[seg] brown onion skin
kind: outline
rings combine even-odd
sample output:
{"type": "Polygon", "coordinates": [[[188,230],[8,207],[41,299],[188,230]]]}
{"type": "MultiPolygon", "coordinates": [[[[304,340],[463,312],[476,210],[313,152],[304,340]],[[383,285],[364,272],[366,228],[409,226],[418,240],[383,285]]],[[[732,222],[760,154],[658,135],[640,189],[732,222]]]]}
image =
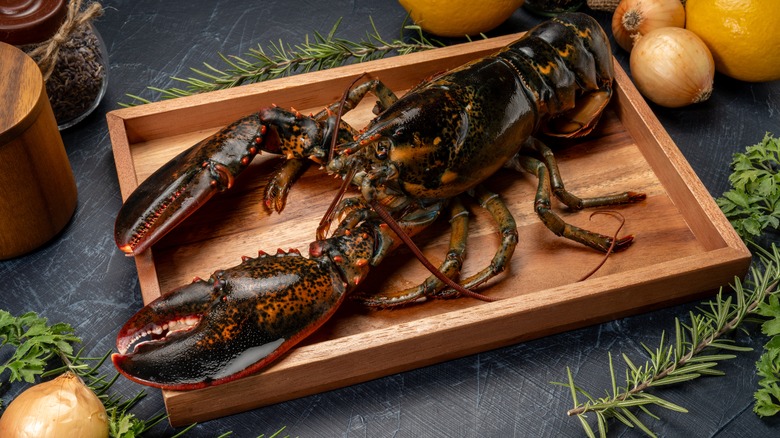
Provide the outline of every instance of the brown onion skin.
{"type": "Polygon", "coordinates": [[[59,438],[68,437],[91,438],[107,438],[109,434],[108,417],[104,406],[98,397],[71,372],[66,372],[55,379],[32,386],[20,394],[8,405],[0,418],[0,438],[59,438]]]}
{"type": "Polygon", "coordinates": [[[635,36],[642,36],[655,29],[666,27],[685,27],[685,10],[681,0],[621,0],[613,13],[611,26],[614,37],[619,46],[629,52],[633,49],[635,36]]]}
{"type": "Polygon", "coordinates": [[[631,53],[629,62],[632,79],[642,95],[657,104],[665,107],[676,108],[707,100],[711,94],[714,75],[714,63],[712,55],[703,41],[692,32],[681,28],[669,27],[652,31],[639,39],[631,53]]]}

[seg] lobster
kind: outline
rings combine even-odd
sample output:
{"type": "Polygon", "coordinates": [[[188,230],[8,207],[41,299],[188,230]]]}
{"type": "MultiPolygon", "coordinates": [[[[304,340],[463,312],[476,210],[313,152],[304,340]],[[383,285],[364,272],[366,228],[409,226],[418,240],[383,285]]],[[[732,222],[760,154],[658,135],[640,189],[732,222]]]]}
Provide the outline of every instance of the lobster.
{"type": "Polygon", "coordinates": [[[414,247],[412,238],[448,211],[451,221],[450,249],[441,267],[429,267],[434,275],[417,287],[396,293],[362,298],[366,304],[382,307],[403,305],[433,297],[469,296],[491,300],[471,290],[503,271],[518,241],[514,219],[499,197],[480,184],[503,167],[531,173],[539,179],[533,208],[550,231],[605,253],[630,247],[634,236],[610,237],[572,226],[561,219],[550,206],[553,196],[572,209],[641,202],[646,196],[632,191],[593,198],[579,198],[565,189],[552,150],[532,135],[573,138],[592,132],[612,94],[613,64],[608,38],[593,17],[571,12],[542,23],[502,50],[426,80],[399,98],[380,81],[373,78],[345,92],[344,98],[311,117],[273,106],[242,118],[175,157],[139,185],[122,206],[114,226],[117,246],[129,255],[146,250],[212,196],[230,188],[242,170],[262,151],[288,157],[266,188],[264,197],[267,208],[281,213],[290,187],[311,162],[319,164],[357,188],[359,196],[340,199],[324,218],[306,257],[293,250],[242,258],[242,263],[166,293],[140,310],[119,331],[113,363],[122,374],[142,384],[171,389],[193,389],[234,380],[261,370],[327,321],[347,296],[352,296],[373,268],[402,243],[414,247]],[[456,282],[466,244],[464,196],[473,196],[497,221],[502,241],[491,262],[476,274],[456,282]],[[374,120],[358,132],[340,117],[359,103],[369,92],[377,97],[374,120]],[[325,234],[334,218],[338,224],[330,237],[325,234]]]}

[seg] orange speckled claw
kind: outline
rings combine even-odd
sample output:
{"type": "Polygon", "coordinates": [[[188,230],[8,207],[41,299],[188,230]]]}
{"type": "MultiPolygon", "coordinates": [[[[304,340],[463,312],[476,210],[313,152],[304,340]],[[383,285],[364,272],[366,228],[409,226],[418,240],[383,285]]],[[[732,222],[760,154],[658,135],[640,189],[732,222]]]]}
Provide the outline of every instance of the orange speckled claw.
{"type": "Polygon", "coordinates": [[[226,382],[254,373],[276,359],[326,321],[343,300],[346,290],[339,274],[325,262],[304,257],[297,253],[282,253],[247,259],[235,267],[215,272],[207,281],[200,280],[172,291],[141,309],[120,330],[117,339],[118,353],[111,358],[118,371],[133,381],[149,386],[179,390],[195,389],[226,382]]]}
{"type": "Polygon", "coordinates": [[[217,193],[231,187],[235,177],[245,169],[257,152],[255,145],[262,127],[257,113],[237,121],[208,138],[179,154],[143,181],[126,200],[119,212],[115,223],[114,236],[118,248],[129,255],[139,254],[151,246],[217,193]]]}

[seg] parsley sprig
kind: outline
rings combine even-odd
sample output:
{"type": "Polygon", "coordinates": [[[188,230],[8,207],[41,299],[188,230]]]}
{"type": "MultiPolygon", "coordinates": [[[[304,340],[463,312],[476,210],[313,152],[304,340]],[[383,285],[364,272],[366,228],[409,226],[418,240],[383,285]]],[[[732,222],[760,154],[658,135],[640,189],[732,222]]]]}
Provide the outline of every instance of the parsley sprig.
{"type": "Polygon", "coordinates": [[[780,298],[774,294],[767,301],[762,303],[757,310],[758,314],[766,318],[761,327],[762,333],[771,337],[769,341],[764,347],[764,352],[757,363],[757,373],[761,379],[759,383],[759,389],[754,393],[755,399],[754,412],[761,417],[772,416],[780,413],[780,298]]]}
{"type": "MultiPolygon", "coordinates": [[[[81,339],[74,334],[74,329],[67,323],[49,324],[48,319],[33,312],[29,312],[17,317],[5,310],[0,309],[0,359],[7,357],[6,361],[0,362],[0,384],[8,377],[8,382],[22,381],[35,384],[36,380],[58,375],[68,370],[76,374],[98,397],[106,408],[109,416],[109,424],[110,436],[116,438],[136,438],[166,418],[164,414],[160,414],[148,420],[139,419],[128,411],[146,395],[143,391],[128,399],[108,392],[118,376],[117,372],[111,379],[99,371],[110,355],[110,351],[101,357],[83,357],[83,349],[74,352],[74,346],[81,343],[81,339]],[[61,367],[56,367],[56,363],[63,363],[61,367]]],[[[186,427],[178,436],[190,429],[186,427]]],[[[1,399],[0,409],[4,408],[1,399]]]]}
{"type": "Polygon", "coordinates": [[[5,310],[0,310],[0,357],[4,357],[3,353],[13,349],[12,354],[4,363],[0,364],[0,379],[7,371],[10,375],[9,382],[22,381],[33,383],[36,377],[42,374],[48,361],[53,358],[71,355],[73,351],[73,344],[81,342],[80,338],[76,337],[71,326],[64,323],[49,325],[47,319],[39,317],[36,313],[31,312],[15,317],[5,310]]]}
{"type": "Polygon", "coordinates": [[[762,141],[755,145],[747,147],[744,153],[735,153],[731,164],[733,171],[729,177],[732,188],[715,200],[739,235],[746,241],[753,241],[767,229],[780,229],[780,138],[773,137],[770,133],[766,133],[762,141]]]}

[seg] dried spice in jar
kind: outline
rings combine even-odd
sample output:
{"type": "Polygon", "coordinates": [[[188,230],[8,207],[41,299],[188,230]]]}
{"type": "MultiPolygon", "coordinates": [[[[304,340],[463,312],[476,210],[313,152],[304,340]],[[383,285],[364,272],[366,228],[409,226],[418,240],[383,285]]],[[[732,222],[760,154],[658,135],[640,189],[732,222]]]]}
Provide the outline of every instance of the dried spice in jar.
{"type": "Polygon", "coordinates": [[[565,12],[570,12],[578,10],[585,2],[585,0],[525,0],[523,7],[535,14],[546,16],[553,16],[565,12]]]}
{"type": "Polygon", "coordinates": [[[60,130],[76,124],[88,115],[97,107],[107,88],[107,63],[108,59],[103,41],[92,23],[93,19],[102,13],[102,7],[96,2],[83,9],[81,0],[73,0],[68,4],[63,0],[5,0],[0,7],[0,40],[18,46],[34,59],[41,69],[46,85],[46,90],[60,130]]]}

